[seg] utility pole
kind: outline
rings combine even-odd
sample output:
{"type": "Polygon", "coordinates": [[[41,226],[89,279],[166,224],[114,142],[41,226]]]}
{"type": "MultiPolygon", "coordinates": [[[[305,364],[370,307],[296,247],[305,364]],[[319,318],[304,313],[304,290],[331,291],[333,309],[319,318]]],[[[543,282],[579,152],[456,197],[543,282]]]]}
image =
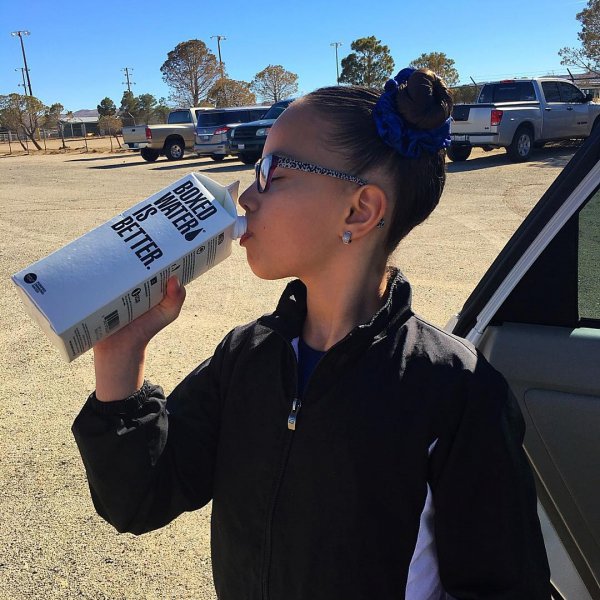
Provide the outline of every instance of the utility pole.
{"type": "Polygon", "coordinates": [[[18,84],[18,86],[22,86],[24,90],[25,95],[27,95],[27,87],[25,79],[25,71],[23,67],[19,68],[15,68],[15,71],[19,71],[20,70],[22,74],[22,79],[23,83],[22,84],[18,84]]]}
{"type": "Polygon", "coordinates": [[[135,85],[135,82],[130,81],[130,71],[133,71],[133,69],[126,67],[122,69],[121,70],[125,73],[126,81],[127,82],[122,82],[123,84],[127,86],[129,94],[130,92],[131,94],[131,85],[135,85]]]}
{"type": "Polygon", "coordinates": [[[338,83],[338,86],[340,82],[339,79],[339,72],[338,51],[338,47],[342,45],[342,43],[340,42],[334,42],[329,45],[335,47],[336,61],[337,85],[338,83]]]}
{"type": "MultiPolygon", "coordinates": [[[[23,36],[29,36],[31,32],[24,30],[15,31],[10,33],[14,37],[19,37],[21,46],[24,64],[24,70],[26,75],[29,92],[29,96],[33,96],[30,80],[29,74],[29,70],[27,64],[23,40],[23,36]]],[[[26,93],[28,88],[25,88],[26,93]]]]}
{"type": "Polygon", "coordinates": [[[216,36],[211,36],[211,39],[217,38],[218,49],[219,65],[220,65],[221,79],[223,79],[224,75],[223,64],[221,56],[221,51],[220,44],[221,40],[225,40],[228,39],[224,36],[218,35],[214,35],[216,36]]]}

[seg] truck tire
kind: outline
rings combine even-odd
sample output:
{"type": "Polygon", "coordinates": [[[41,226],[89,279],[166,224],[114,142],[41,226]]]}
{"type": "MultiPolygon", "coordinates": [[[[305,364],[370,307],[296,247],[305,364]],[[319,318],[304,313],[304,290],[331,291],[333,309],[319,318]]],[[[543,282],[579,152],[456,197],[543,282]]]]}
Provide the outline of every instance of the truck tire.
{"type": "Polygon", "coordinates": [[[527,160],[530,158],[535,142],[532,130],[526,126],[522,126],[517,129],[510,145],[508,146],[506,150],[510,160],[514,162],[522,162],[527,160]]]}
{"type": "Polygon", "coordinates": [[[183,158],[185,149],[185,145],[183,141],[179,139],[173,139],[166,142],[164,150],[164,153],[167,159],[171,161],[174,160],[179,160],[183,158]]]}
{"type": "Polygon", "coordinates": [[[465,144],[457,145],[451,144],[447,151],[447,155],[450,160],[454,162],[459,162],[466,161],[470,155],[472,150],[472,146],[465,144]]]}
{"type": "Polygon", "coordinates": [[[221,162],[225,159],[225,155],[219,154],[211,154],[210,157],[213,161],[217,162],[221,162]]]}
{"type": "Polygon", "coordinates": [[[159,155],[159,151],[149,148],[142,148],[140,152],[141,157],[146,161],[149,162],[154,162],[158,159],[159,155]]]}
{"type": "Polygon", "coordinates": [[[244,164],[249,165],[253,165],[260,157],[260,155],[255,153],[240,153],[239,156],[239,160],[244,164]]]}

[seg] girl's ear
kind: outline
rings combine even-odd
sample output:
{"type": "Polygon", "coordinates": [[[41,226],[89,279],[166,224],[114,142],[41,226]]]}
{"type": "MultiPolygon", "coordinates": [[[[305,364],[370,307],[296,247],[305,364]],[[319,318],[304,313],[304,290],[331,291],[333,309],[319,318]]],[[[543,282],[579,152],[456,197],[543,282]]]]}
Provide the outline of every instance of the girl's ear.
{"type": "Polygon", "coordinates": [[[387,209],[388,202],[386,193],[380,186],[373,184],[368,184],[359,188],[353,196],[351,205],[345,223],[352,232],[352,239],[355,240],[363,236],[376,227],[384,217],[387,209]]]}

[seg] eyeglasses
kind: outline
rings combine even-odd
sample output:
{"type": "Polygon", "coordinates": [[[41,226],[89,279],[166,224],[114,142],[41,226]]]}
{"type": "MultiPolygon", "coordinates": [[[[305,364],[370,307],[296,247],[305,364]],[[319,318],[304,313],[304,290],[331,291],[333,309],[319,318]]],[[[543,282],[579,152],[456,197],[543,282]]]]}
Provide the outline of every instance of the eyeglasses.
{"type": "Polygon", "coordinates": [[[335,170],[277,155],[273,154],[269,154],[261,158],[255,165],[255,170],[257,189],[259,193],[264,193],[268,191],[274,171],[278,167],[285,168],[334,177],[338,179],[354,183],[361,186],[366,185],[367,181],[358,177],[335,170]]]}

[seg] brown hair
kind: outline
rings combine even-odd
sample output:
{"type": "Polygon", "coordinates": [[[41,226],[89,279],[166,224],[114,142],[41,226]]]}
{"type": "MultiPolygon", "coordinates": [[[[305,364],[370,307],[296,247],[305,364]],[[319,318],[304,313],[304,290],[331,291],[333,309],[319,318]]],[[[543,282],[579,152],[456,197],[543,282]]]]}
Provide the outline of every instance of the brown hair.
{"type": "MultiPolygon", "coordinates": [[[[445,149],[431,154],[424,151],[419,158],[408,158],[401,156],[379,136],[371,113],[382,92],[367,88],[355,86],[333,86],[318,89],[304,97],[303,103],[312,108],[330,125],[330,142],[333,150],[343,156],[349,172],[360,177],[371,169],[382,168],[389,174],[394,187],[395,201],[391,222],[386,227],[385,251],[389,255],[403,238],[416,226],[424,221],[438,204],[445,182],[445,149]]],[[[399,88],[397,99],[398,111],[411,127],[425,129],[440,126],[449,116],[452,106],[451,96],[442,81],[429,70],[419,70],[412,74],[408,82],[399,88]]]]}

